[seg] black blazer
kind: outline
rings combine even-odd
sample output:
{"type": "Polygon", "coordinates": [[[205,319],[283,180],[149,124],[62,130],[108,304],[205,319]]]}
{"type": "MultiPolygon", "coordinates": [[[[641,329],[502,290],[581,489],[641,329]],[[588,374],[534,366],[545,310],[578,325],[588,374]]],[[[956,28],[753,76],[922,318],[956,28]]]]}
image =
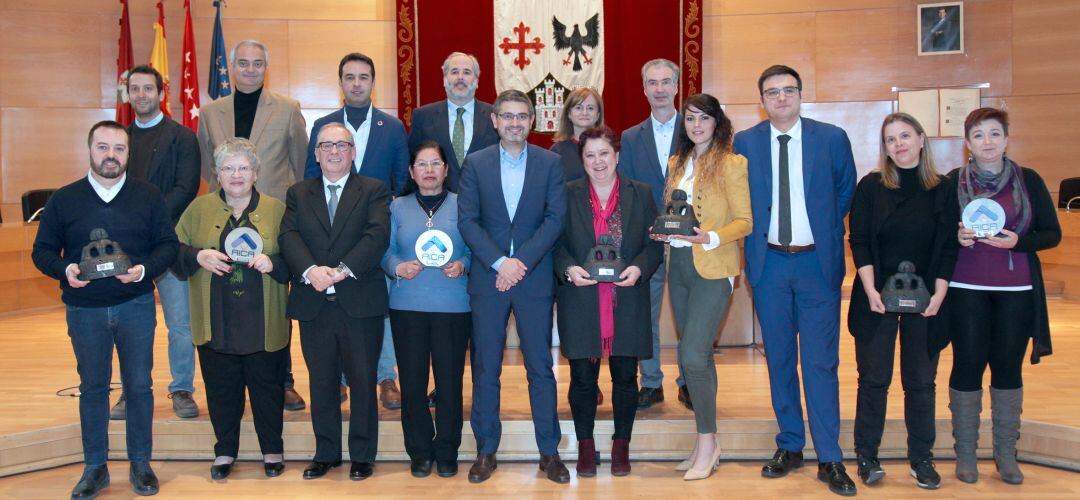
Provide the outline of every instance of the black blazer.
{"type": "MultiPolygon", "coordinates": [[[[186,208],[196,196],[200,183],[201,156],[199,143],[194,132],[166,116],[160,124],[162,129],[154,146],[149,166],[146,171],[144,180],[156,186],[164,196],[167,210],[174,227],[186,208]]],[[[134,133],[135,123],[128,125],[129,136],[134,133]]]]}
{"type": "MultiPolygon", "coordinates": [[[[616,287],[615,334],[612,355],[647,359],[652,357],[651,306],[649,280],[662,260],[663,246],[649,238],[648,230],[657,214],[649,186],[620,174],[619,202],[622,218],[623,239],[620,249],[626,264],[640,267],[642,275],[634,287],[616,287]]],[[[601,356],[598,286],[578,287],[567,281],[564,274],[567,267],[584,264],[590,250],[596,243],[592,221],[589,179],[586,177],[567,183],[567,208],[563,233],[553,252],[558,285],[557,290],[558,326],[562,353],[567,359],[597,358],[601,356]]]]}
{"type": "MultiPolygon", "coordinates": [[[[887,277],[882,274],[879,243],[880,230],[888,218],[893,215],[904,198],[898,191],[887,188],[881,182],[881,173],[877,171],[865,175],[855,189],[849,221],[850,230],[849,241],[856,269],[869,265],[874,266],[874,281],[876,289],[880,292],[887,277]]],[[[950,281],[955,263],[958,248],[956,221],[949,219],[946,204],[948,200],[948,181],[944,179],[929,193],[933,198],[932,213],[920,214],[929,224],[934,224],[936,228],[932,246],[926,249],[930,266],[926,269],[916,269],[916,274],[922,278],[930,292],[934,294],[936,278],[950,281]]],[[[866,293],[861,280],[856,272],[852,289],[848,318],[848,330],[854,336],[864,340],[875,334],[884,315],[871,311],[866,293]]],[[[940,312],[937,316],[931,317],[928,325],[929,329],[948,328],[940,312]]]]}
{"type": "Polygon", "coordinates": [[[568,139],[566,140],[553,143],[550,150],[559,154],[561,159],[561,163],[564,169],[564,176],[567,183],[580,178],[585,177],[585,173],[578,143],[572,140],[568,139]]]}
{"type": "MultiPolygon", "coordinates": [[[[419,107],[412,113],[409,140],[409,152],[414,151],[417,145],[426,140],[435,140],[441,145],[449,168],[445,186],[449,191],[457,193],[461,175],[462,165],[458,163],[453,151],[449,121],[449,112],[446,99],[419,107]]],[[[490,116],[493,112],[492,105],[475,99],[473,122],[473,135],[465,156],[500,142],[490,116]]]]}
{"type": "Polygon", "coordinates": [[[336,299],[348,315],[355,318],[382,316],[387,313],[388,299],[385,279],[379,264],[389,245],[389,204],[387,186],[379,180],[350,173],[340,198],[334,223],[331,227],[321,176],[295,184],[287,191],[285,211],[280,225],[279,244],[293,279],[287,306],[287,316],[302,321],[314,320],[326,301],[326,294],[318,292],[310,285],[302,283],[302,274],[313,265],[336,267],[343,262],[355,276],[335,284],[336,299]]]}

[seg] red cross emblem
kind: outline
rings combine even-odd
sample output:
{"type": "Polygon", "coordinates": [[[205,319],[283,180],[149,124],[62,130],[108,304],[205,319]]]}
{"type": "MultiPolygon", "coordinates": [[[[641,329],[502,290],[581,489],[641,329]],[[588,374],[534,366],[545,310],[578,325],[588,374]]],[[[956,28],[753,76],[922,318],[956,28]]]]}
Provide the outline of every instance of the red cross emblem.
{"type": "Polygon", "coordinates": [[[534,37],[531,42],[526,42],[526,35],[531,29],[525,25],[520,21],[518,26],[513,28],[513,32],[517,34],[518,42],[511,42],[510,37],[503,37],[502,42],[498,47],[503,50],[503,54],[509,54],[513,50],[517,50],[518,54],[512,62],[522,70],[532,61],[526,56],[526,52],[531,49],[536,54],[540,54],[540,49],[546,46],[541,41],[540,37],[534,37]]]}

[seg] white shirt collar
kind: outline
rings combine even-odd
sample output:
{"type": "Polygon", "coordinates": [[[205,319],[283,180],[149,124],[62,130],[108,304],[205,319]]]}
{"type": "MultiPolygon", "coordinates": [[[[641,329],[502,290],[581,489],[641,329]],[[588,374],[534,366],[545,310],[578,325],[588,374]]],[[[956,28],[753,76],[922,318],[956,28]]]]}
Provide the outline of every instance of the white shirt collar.
{"type": "Polygon", "coordinates": [[[466,109],[466,114],[469,114],[473,112],[475,108],[475,98],[464,105],[460,106],[447,99],[448,110],[451,118],[456,118],[456,110],[460,107],[466,109]]]}
{"type": "MultiPolygon", "coordinates": [[[[329,180],[324,174],[322,177],[323,184],[324,186],[324,190],[328,189],[329,186],[333,185],[341,187],[343,189],[348,179],[350,174],[346,174],[338,180],[334,182],[329,181],[329,180]]],[[[339,191],[339,195],[341,194],[339,191]]]]}
{"type": "Polygon", "coordinates": [[[93,189],[100,198],[107,203],[111,202],[119,192],[125,183],[126,181],[126,172],[121,175],[118,181],[111,187],[107,187],[103,185],[95,179],[91,170],[87,173],[87,177],[93,189]]]}
{"type": "Polygon", "coordinates": [[[791,140],[796,142],[801,141],[801,116],[792,127],[786,132],[780,132],[770,121],[770,138],[771,142],[776,142],[778,136],[785,134],[791,137],[791,140]]]}
{"type": "Polygon", "coordinates": [[[674,129],[675,121],[678,117],[678,113],[674,114],[671,119],[666,122],[660,123],[650,112],[650,119],[653,129],[655,130],[674,129]]]}
{"type": "Polygon", "coordinates": [[[145,124],[141,122],[136,118],[133,122],[137,128],[144,129],[153,127],[159,124],[164,118],[165,114],[159,111],[156,117],[151,120],[145,124]]]}

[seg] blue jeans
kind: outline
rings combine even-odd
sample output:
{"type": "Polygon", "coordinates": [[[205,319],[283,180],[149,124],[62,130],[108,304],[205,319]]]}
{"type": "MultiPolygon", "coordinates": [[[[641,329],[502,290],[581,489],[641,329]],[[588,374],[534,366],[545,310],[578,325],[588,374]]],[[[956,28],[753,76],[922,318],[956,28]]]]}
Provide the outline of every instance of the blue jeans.
{"type": "MultiPolygon", "coordinates": [[[[661,360],[660,321],[664,292],[666,273],[665,261],[661,263],[650,280],[651,320],[653,355],[651,359],[643,359],[639,361],[640,373],[640,383],[642,387],[655,389],[661,387],[664,375],[661,368],[661,360]]],[[[679,373],[676,382],[679,387],[685,386],[681,357],[677,361],[679,373]]]]}
{"type": "Polygon", "coordinates": [[[193,382],[195,363],[195,352],[191,337],[188,282],[178,279],[172,271],[167,271],[155,280],[168,332],[168,357],[172,381],[168,387],[169,392],[183,391],[194,392],[193,382]]]}
{"type": "Polygon", "coordinates": [[[156,312],[153,293],[148,293],[115,306],[96,308],[66,306],[68,332],[76,359],[80,382],[79,388],[81,395],[79,402],[80,418],[85,466],[92,467],[105,465],[108,455],[109,393],[112,374],[112,356],[114,344],[118,355],[123,389],[127,403],[126,437],[128,458],[133,462],[147,462],[151,459],[153,399],[151,373],[153,362],[154,332],[156,325],[156,312]]]}

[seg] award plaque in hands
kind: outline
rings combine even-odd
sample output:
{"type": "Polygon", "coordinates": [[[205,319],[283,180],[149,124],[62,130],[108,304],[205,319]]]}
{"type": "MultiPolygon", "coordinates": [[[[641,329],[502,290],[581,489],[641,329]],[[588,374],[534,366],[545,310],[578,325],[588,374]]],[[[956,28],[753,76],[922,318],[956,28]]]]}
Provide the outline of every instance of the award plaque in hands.
{"type": "Polygon", "coordinates": [[[101,228],[96,228],[90,232],[90,242],[83,248],[81,260],[79,264],[79,279],[88,281],[125,274],[131,266],[130,259],[117,242],[110,240],[106,231],[101,228]]]}
{"type": "Polygon", "coordinates": [[[915,265],[908,261],[904,261],[899,264],[898,273],[888,278],[881,293],[881,299],[887,312],[898,313],[923,313],[930,303],[930,294],[922,278],[915,274],[915,265]]]}
{"type": "Polygon", "coordinates": [[[598,244],[591,249],[588,257],[583,267],[589,273],[590,279],[603,283],[611,283],[621,281],[619,277],[626,267],[618,248],[615,246],[613,237],[609,234],[604,234],[599,237],[598,244]]]}
{"type": "Polygon", "coordinates": [[[974,230],[976,239],[989,238],[998,235],[1005,226],[1006,217],[1003,207],[995,201],[989,198],[977,198],[966,205],[962,213],[962,222],[965,228],[974,230]]]}
{"type": "Polygon", "coordinates": [[[687,201],[687,192],[677,189],[672,192],[670,200],[665,208],[665,212],[657,217],[652,227],[652,234],[693,236],[695,234],[693,228],[699,225],[692,206],[687,201]]]}

